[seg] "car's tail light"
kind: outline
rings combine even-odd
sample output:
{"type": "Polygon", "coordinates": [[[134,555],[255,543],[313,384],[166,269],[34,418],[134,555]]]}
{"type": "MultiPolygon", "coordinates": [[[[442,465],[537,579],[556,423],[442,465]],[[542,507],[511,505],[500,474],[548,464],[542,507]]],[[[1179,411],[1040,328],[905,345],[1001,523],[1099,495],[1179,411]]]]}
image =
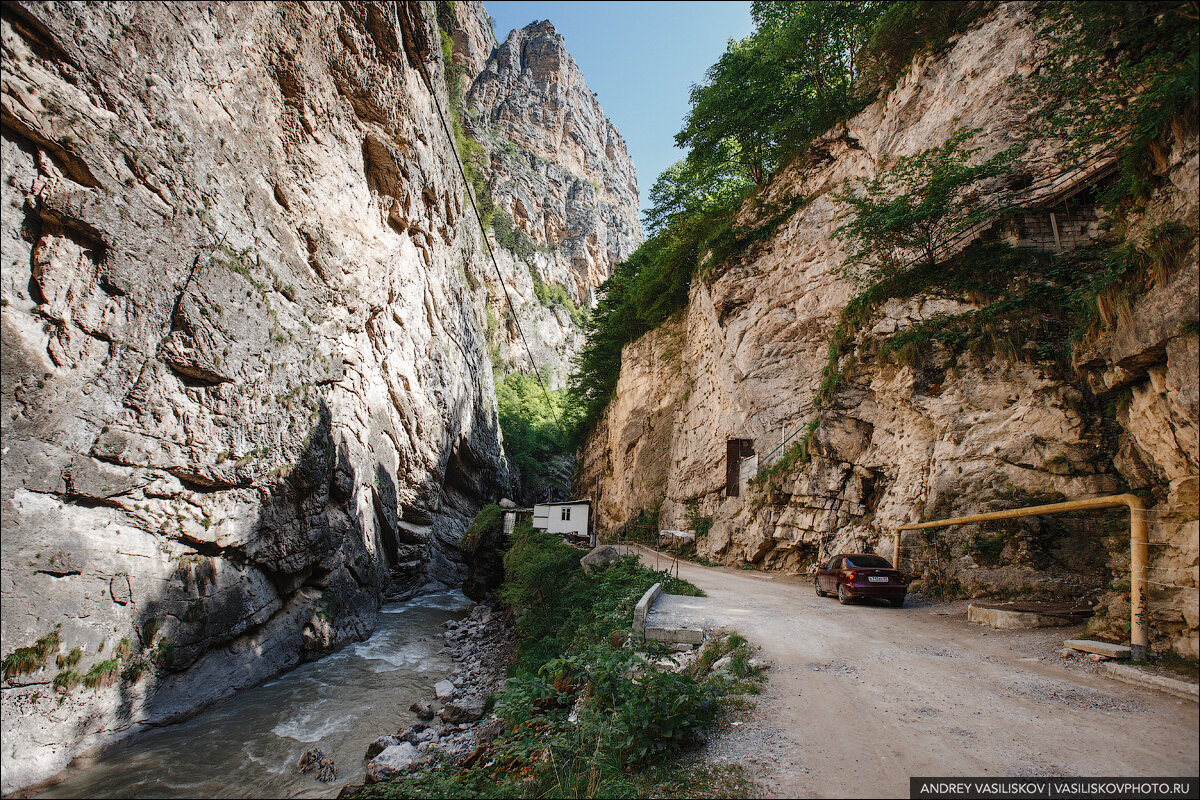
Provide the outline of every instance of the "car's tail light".
{"type": "Polygon", "coordinates": [[[898,578],[901,583],[902,583],[906,582],[903,573],[898,573],[898,578]]]}
{"type": "Polygon", "coordinates": [[[849,581],[853,581],[855,578],[857,573],[853,570],[851,570],[846,573],[846,576],[849,581]]]}

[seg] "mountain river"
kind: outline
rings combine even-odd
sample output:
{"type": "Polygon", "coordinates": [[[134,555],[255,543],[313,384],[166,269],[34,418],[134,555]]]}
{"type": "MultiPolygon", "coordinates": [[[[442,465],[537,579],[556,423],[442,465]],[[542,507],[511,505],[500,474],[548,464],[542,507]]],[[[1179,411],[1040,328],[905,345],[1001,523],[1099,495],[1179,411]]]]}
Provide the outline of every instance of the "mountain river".
{"type": "Polygon", "coordinates": [[[74,768],[67,779],[37,796],[42,798],[115,797],[144,798],[334,797],[344,785],[362,782],[365,748],[378,736],[395,732],[411,720],[410,703],[428,697],[432,685],[452,670],[452,662],[442,652],[442,640],[433,638],[446,620],[462,618],[470,603],[460,592],[442,592],[383,606],[374,635],[320,660],[308,663],[206,710],[184,722],[136,736],[98,758],[74,768]],[[338,781],[326,785],[295,771],[300,755],[317,746],[335,761],[338,781]]]}

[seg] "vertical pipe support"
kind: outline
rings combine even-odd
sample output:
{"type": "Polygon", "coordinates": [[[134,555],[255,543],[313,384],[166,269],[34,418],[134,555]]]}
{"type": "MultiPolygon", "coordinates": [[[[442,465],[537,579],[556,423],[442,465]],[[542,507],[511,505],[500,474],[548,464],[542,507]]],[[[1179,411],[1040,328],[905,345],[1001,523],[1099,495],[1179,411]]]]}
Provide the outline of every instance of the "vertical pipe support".
{"type": "Polygon", "coordinates": [[[1126,494],[1122,496],[1130,512],[1130,577],[1131,627],[1130,634],[1131,656],[1134,661],[1144,661],[1149,654],[1148,619],[1148,609],[1146,601],[1146,586],[1149,556],[1148,549],[1148,532],[1145,503],[1139,496],[1126,494]]]}

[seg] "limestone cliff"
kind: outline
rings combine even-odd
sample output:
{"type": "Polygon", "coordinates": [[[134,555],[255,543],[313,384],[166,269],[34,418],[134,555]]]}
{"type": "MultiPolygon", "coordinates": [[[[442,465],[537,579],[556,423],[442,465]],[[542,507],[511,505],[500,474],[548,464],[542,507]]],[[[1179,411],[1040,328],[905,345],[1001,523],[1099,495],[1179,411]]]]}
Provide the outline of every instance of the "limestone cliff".
{"type": "MultiPolygon", "coordinates": [[[[1179,222],[1193,230],[1177,267],[1121,315],[1114,330],[1077,354],[1074,372],[1028,352],[991,357],[938,353],[904,364],[882,357],[880,339],[936,317],[982,308],[973,298],[918,297],[884,303],[855,343],[858,365],[839,364],[848,378],[820,410],[815,403],[839,315],[857,290],[838,274],[846,249],[832,234],[839,223],[833,193],[876,172],[881,157],[912,154],[948,139],[959,127],[977,128],[983,156],[1000,151],[1022,136],[1028,113],[1017,100],[1011,76],[1031,74],[1037,51],[1026,5],[1003,4],[939,55],[920,59],[889,93],[824,137],[743,210],[743,223],[751,224],[755,206],[793,209],[768,240],[752,248],[722,273],[692,286],[688,307],[657,330],[625,347],[616,395],[584,450],[581,481],[600,481],[599,523],[613,534],[643,510],[659,509],[660,528],[711,528],[698,543],[699,555],[733,564],[806,572],[832,553],[857,549],[891,554],[891,536],[898,524],[1018,505],[1036,498],[1095,496],[1135,488],[1154,492],[1152,580],[1194,588],[1150,587],[1155,643],[1196,657],[1197,293],[1197,144],[1195,128],[1174,131],[1146,210],[1130,224],[1131,238],[1164,222],[1179,222]],[[788,446],[806,439],[806,456],[769,482],[748,484],[758,465],[789,434],[788,446]],[[736,438],[755,454],[733,467],[736,497],[727,492],[727,442],[736,438]]],[[[904,567],[931,581],[957,582],[968,592],[1094,596],[1104,589],[1106,567],[1117,581],[1106,601],[1111,620],[1122,619],[1120,579],[1128,577],[1127,527],[1118,520],[1107,530],[1095,516],[1059,526],[1033,524],[996,533],[956,530],[929,542],[910,536],[904,567]]],[[[1110,156],[1065,173],[1061,142],[1042,140],[1022,156],[1030,212],[1014,229],[994,232],[1021,247],[1058,248],[1104,240],[1104,213],[1088,193],[1113,167],[1110,156]],[[1049,229],[1065,219],[1062,238],[1056,245],[1049,229]]]]}
{"type": "MultiPolygon", "coordinates": [[[[161,724],[369,633],[382,598],[462,581],[461,532],[481,502],[495,499],[512,484],[500,441],[489,351],[489,317],[497,296],[452,143],[438,117],[450,94],[434,3],[5,4],[2,33],[3,792],[49,777],[74,756],[149,724],[161,724]]],[[[493,46],[480,4],[456,3],[461,49],[481,70],[493,46]]],[[[539,173],[560,182],[539,189],[536,176],[522,184],[535,197],[569,198],[578,180],[599,176],[619,188],[620,175],[633,174],[626,155],[615,178],[591,162],[568,182],[548,166],[539,173]]],[[[580,280],[569,286],[582,303],[606,267],[560,246],[556,263],[580,280]]],[[[547,266],[544,280],[567,282],[547,266]]]]}
{"type": "MultiPolygon", "coordinates": [[[[546,370],[554,387],[562,386],[570,369],[570,359],[582,343],[581,312],[594,304],[594,289],[641,243],[636,172],[620,133],[604,113],[552,23],[544,20],[510,32],[472,79],[465,98],[468,131],[488,149],[487,185],[493,220],[489,238],[511,294],[515,316],[529,338],[537,368],[546,370]]],[[[510,367],[528,371],[531,365],[513,325],[505,324],[500,331],[501,358],[510,367]]],[[[494,286],[497,318],[508,321],[507,301],[494,286]]]]}

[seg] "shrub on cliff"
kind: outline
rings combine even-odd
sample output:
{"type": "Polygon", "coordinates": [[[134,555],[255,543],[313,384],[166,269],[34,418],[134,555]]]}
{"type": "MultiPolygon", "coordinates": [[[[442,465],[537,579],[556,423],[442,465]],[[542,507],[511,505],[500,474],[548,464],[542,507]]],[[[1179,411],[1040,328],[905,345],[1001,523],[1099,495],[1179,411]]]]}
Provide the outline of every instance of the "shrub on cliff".
{"type": "Polygon", "coordinates": [[[1027,103],[1038,112],[1032,120],[1041,135],[1067,138],[1071,143],[1069,156],[1082,157],[1098,149],[1121,145],[1118,177],[1103,198],[1111,208],[1143,199],[1149,192],[1167,149],[1162,140],[1174,122],[1194,129],[1200,88],[1200,34],[1195,3],[1172,0],[1121,2],[1093,2],[1047,3],[1038,21],[1040,38],[1049,45],[1039,70],[1020,82],[1025,86],[1027,103]]]}
{"type": "Polygon", "coordinates": [[[467,554],[474,553],[483,539],[496,533],[503,528],[503,510],[499,505],[489,504],[480,509],[475,518],[465,531],[460,543],[460,550],[467,554]]]}
{"type": "Polygon", "coordinates": [[[981,202],[979,183],[1007,173],[1020,145],[979,160],[976,156],[980,148],[967,146],[976,131],[961,128],[942,144],[910,156],[892,159],[882,156],[876,175],[856,188],[847,181],[844,189],[833,198],[842,205],[842,224],[833,235],[847,241],[852,249],[843,269],[861,285],[870,285],[899,274],[919,264],[932,265],[946,256],[945,247],[958,235],[975,226],[996,219],[1004,210],[1000,204],[981,202]]]}
{"type": "MultiPolygon", "coordinates": [[[[598,289],[599,301],[586,326],[587,341],[577,356],[568,394],[572,410],[571,445],[578,446],[594,426],[615,391],[624,346],[659,326],[686,304],[692,283],[698,276],[711,275],[755,243],[770,237],[778,226],[808,200],[798,197],[773,209],[758,208],[767,218],[741,229],[734,219],[751,193],[830,126],[860,109],[875,87],[861,80],[872,32],[884,17],[895,23],[895,15],[879,14],[885,4],[841,2],[754,2],[751,9],[756,31],[744,40],[734,41],[691,93],[691,110],[675,140],[689,154],[663,172],[652,188],[644,222],[650,238],[598,289]]],[[[977,14],[962,12],[919,33],[914,42],[948,36],[955,25],[965,25],[977,14]]],[[[916,3],[907,13],[933,14],[929,3],[916,3]]],[[[887,37],[877,38],[876,48],[882,48],[887,37]]]]}

